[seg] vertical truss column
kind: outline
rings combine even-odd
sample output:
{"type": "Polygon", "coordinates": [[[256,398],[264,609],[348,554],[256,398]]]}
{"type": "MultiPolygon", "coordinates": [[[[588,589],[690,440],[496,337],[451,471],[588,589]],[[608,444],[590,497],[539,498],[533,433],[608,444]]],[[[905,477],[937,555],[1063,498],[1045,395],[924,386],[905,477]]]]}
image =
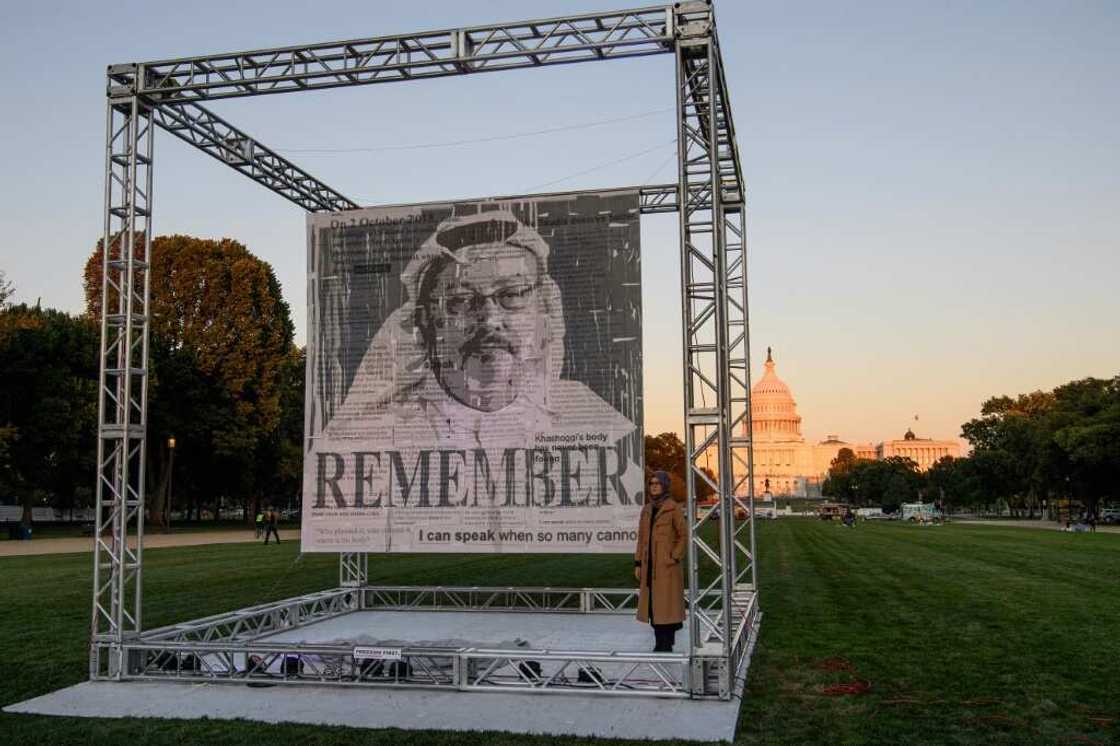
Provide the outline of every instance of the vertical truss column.
{"type": "Polygon", "coordinates": [[[121,642],[141,631],[142,580],[141,575],[145,473],[149,310],[149,250],[152,186],[153,125],[151,109],[131,92],[110,87],[107,111],[105,210],[102,270],[98,448],[90,672],[91,678],[120,677],[122,671],[121,642]]]}
{"type": "Polygon", "coordinates": [[[679,3],[675,10],[681,251],[685,427],[689,528],[689,605],[693,692],[729,696],[742,647],[739,632],[744,600],[753,588],[741,587],[739,581],[753,566],[753,523],[748,486],[744,506],[736,466],[749,469],[749,376],[741,173],[726,100],[710,3],[679,3]],[[701,516],[696,505],[697,486],[706,484],[718,497],[717,508],[701,516]],[[736,510],[745,513],[745,520],[736,521],[736,510]]]}
{"type": "Polygon", "coordinates": [[[718,34],[713,33],[713,73],[717,143],[723,213],[720,222],[724,236],[725,268],[727,299],[725,322],[727,326],[730,439],[732,492],[731,499],[737,509],[733,511],[732,572],[733,582],[730,599],[735,624],[731,644],[731,674],[735,673],[743,656],[748,654],[758,612],[758,597],[754,501],[753,424],[752,419],[748,279],[748,262],[745,215],[745,191],[722,54],[719,49],[718,34]]]}
{"type": "Polygon", "coordinates": [[[368,578],[368,554],[364,552],[353,552],[349,553],[339,553],[340,587],[361,587],[367,584],[368,578]]]}

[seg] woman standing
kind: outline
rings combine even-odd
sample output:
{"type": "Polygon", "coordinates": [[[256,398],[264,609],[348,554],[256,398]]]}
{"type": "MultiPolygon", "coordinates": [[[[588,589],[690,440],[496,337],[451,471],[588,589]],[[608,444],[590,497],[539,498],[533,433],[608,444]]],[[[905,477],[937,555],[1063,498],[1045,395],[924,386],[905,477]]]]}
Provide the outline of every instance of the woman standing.
{"type": "Polygon", "coordinates": [[[669,495],[669,475],[663,471],[656,471],[650,476],[647,489],[648,499],[640,514],[637,546],[635,553],[635,576],[641,584],[636,618],[653,626],[655,634],[654,652],[672,652],[676,633],[681,628],[684,618],[684,600],[682,562],[687,546],[687,534],[684,516],[680,507],[669,495]]]}

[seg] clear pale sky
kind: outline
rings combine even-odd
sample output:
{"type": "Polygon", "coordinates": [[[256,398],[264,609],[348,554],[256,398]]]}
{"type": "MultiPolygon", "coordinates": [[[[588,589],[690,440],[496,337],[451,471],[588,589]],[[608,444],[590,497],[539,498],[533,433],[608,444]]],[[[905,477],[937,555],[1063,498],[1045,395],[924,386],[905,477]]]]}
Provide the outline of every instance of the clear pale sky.
{"type": "MultiPolygon", "coordinates": [[[[900,435],[918,414],[919,435],[954,438],[988,395],[1036,390],[1085,376],[1112,377],[1120,370],[1120,5],[1113,2],[771,3],[722,1],[717,14],[748,187],[752,332],[757,378],[768,344],[797,399],[807,437],[876,441],[900,435]]],[[[588,1],[226,2],[184,4],[40,2],[6,6],[0,30],[0,80],[5,94],[0,133],[5,149],[0,187],[0,266],[17,287],[16,299],[76,311],[82,307],[81,268],[102,227],[104,72],[106,64],[561,15],[630,4],[588,1]]],[[[340,153],[288,152],[287,156],[365,205],[673,181],[673,58],[667,56],[215,103],[212,108],[276,149],[385,148],[500,136],[626,117],[624,122],[465,146],[340,153]]],[[[304,338],[305,219],[300,209],[163,133],[156,142],[155,232],[235,237],[274,266],[304,338]]],[[[675,217],[643,218],[647,433],[681,429],[679,306],[675,217]]]]}

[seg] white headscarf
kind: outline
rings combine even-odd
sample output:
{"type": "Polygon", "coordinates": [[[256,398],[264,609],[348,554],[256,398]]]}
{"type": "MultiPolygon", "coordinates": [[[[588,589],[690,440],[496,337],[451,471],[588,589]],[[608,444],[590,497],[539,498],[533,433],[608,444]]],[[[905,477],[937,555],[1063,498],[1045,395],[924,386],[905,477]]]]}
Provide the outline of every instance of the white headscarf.
{"type": "Polygon", "coordinates": [[[560,290],[547,273],[550,247],[535,229],[523,223],[508,209],[495,209],[466,216],[453,216],[442,221],[413,256],[401,274],[405,295],[404,303],[390,315],[375,335],[360,363],[344,402],[334,416],[346,418],[368,416],[384,409],[391,403],[417,399],[436,386],[423,333],[418,324],[422,284],[434,262],[444,256],[458,263],[464,249],[485,244],[513,244],[532,253],[537,258],[540,282],[539,299],[548,319],[543,348],[537,360],[540,370],[539,378],[521,394],[543,409],[548,409],[547,398],[552,384],[559,380],[564,360],[564,319],[560,290]]]}

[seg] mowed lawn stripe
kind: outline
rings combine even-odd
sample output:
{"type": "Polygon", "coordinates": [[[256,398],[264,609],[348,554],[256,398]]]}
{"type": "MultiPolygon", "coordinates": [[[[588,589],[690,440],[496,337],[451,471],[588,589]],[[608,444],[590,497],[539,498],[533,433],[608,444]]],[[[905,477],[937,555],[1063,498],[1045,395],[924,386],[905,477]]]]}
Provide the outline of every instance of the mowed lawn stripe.
{"type": "MultiPolygon", "coordinates": [[[[855,531],[832,524],[787,522],[767,538],[760,552],[764,566],[775,555],[781,564],[774,576],[786,583],[783,588],[763,588],[765,616],[762,650],[789,650],[788,656],[760,656],[783,682],[796,681],[784,707],[770,702],[766,714],[797,712],[796,717],[776,717],[772,735],[801,731],[808,739],[815,728],[824,728],[837,740],[918,738],[963,743],[1014,732],[1018,739],[1034,741],[1102,736],[1098,722],[1116,713],[1115,628],[1101,614],[1116,616],[1120,605],[1113,587],[1085,602],[1086,591],[1108,584],[1107,578],[1120,546],[1114,537],[1095,537],[1089,553],[1062,541],[1032,545],[1028,537],[995,537],[995,563],[986,559],[988,547],[984,533],[951,526],[927,529],[899,524],[861,524],[855,531]],[[1054,624],[1061,618],[1076,626],[1093,625],[1085,647],[1055,636],[1054,624]],[[871,691],[863,695],[828,697],[822,691],[838,679],[869,682],[871,691]],[[1060,564],[1080,580],[1076,585],[1059,589],[1046,564],[1060,564]],[[820,670],[835,655],[850,661],[852,670],[837,673],[820,670]],[[1045,621],[1050,608],[1055,622],[1045,621]],[[875,709],[858,708],[857,700],[875,709]],[[789,558],[800,550],[800,562],[789,558]]],[[[768,698],[763,674],[750,687],[760,699],[768,698]]]]}
{"type": "MultiPolygon", "coordinates": [[[[763,625],[737,740],[741,743],[1103,743],[1120,740],[1119,676],[1120,538],[963,526],[924,529],[910,525],[866,523],[853,530],[815,520],[764,521],[758,526],[763,625]]],[[[13,702],[84,679],[89,612],[90,562],[88,554],[0,559],[0,605],[0,702],[13,702]]],[[[338,581],[336,555],[299,555],[295,541],[278,546],[228,545],[152,550],[145,554],[145,626],[166,624],[334,586],[338,581]]],[[[59,743],[242,743],[260,740],[279,743],[537,744],[585,741],[492,734],[408,733],[214,721],[90,720],[2,715],[0,725],[5,741],[59,743]]],[[[370,558],[371,583],[409,585],[474,585],[631,586],[632,563],[625,555],[396,555],[370,558]]],[[[527,696],[533,707],[546,700],[527,696]]]]}
{"type": "Polygon", "coordinates": [[[1011,541],[987,542],[982,529],[952,526],[945,529],[926,530],[907,557],[944,570],[937,576],[944,597],[963,588],[970,606],[945,620],[944,633],[958,655],[971,654],[971,664],[964,669],[976,678],[974,692],[985,686],[995,694],[1002,693],[1008,707],[1042,733],[1060,737],[1062,731],[1054,726],[1056,721],[1077,721],[1098,702],[1101,709],[1115,711],[1117,699],[1117,669],[1120,593],[1111,578],[1120,577],[1120,545],[1113,536],[1056,534],[1027,547],[1011,541]]]}

